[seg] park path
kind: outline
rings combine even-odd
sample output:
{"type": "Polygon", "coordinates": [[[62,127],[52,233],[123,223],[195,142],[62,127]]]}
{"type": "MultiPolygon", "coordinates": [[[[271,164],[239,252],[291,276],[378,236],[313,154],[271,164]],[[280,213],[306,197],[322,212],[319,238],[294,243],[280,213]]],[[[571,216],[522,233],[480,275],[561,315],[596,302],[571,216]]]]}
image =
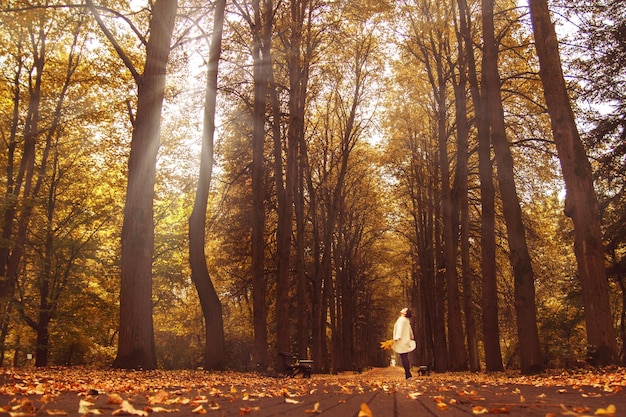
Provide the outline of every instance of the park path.
{"type": "Polygon", "coordinates": [[[609,375],[586,374],[577,379],[576,375],[554,378],[545,376],[526,378],[509,374],[494,375],[461,373],[431,374],[404,381],[402,367],[373,368],[362,373],[344,373],[337,375],[314,375],[310,378],[277,378],[251,374],[195,372],[179,373],[124,373],[102,372],[72,383],[77,377],[63,370],[37,377],[38,386],[28,390],[25,376],[5,378],[0,393],[0,410],[11,417],[56,416],[79,417],[125,415],[160,417],[192,417],[203,414],[216,417],[246,415],[258,417],[283,416],[372,417],[403,417],[426,416],[459,417],[496,414],[550,417],[556,416],[583,417],[602,415],[597,413],[615,406],[616,411],[603,417],[626,416],[626,393],[622,392],[623,372],[619,381],[609,375]]]}

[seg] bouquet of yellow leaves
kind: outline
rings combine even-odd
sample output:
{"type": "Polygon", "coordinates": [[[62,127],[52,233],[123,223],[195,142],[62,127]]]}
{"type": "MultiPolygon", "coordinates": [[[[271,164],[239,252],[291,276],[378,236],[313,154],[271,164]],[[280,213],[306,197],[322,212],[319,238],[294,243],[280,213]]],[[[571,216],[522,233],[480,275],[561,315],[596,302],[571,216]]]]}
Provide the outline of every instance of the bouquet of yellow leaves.
{"type": "Polygon", "coordinates": [[[380,342],[380,347],[385,350],[390,350],[392,347],[394,343],[394,339],[390,339],[382,342],[380,342]]]}

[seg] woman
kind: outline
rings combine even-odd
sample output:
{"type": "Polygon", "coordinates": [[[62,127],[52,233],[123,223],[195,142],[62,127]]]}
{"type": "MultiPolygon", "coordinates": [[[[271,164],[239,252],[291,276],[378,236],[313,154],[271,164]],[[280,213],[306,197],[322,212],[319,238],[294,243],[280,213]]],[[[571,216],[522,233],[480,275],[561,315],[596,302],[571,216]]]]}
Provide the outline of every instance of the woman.
{"type": "Polygon", "coordinates": [[[395,323],[394,327],[393,336],[394,341],[393,350],[400,355],[403,367],[405,371],[405,377],[408,381],[412,376],[410,369],[410,364],[408,356],[408,353],[414,350],[416,346],[413,333],[409,319],[412,315],[410,308],[403,308],[400,312],[400,316],[395,323]]]}

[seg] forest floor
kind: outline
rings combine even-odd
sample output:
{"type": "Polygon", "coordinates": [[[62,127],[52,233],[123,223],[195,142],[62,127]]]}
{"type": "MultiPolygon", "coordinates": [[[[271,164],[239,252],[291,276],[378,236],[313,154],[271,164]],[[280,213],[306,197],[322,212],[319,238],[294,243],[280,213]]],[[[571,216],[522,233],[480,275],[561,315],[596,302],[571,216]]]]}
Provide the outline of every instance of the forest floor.
{"type": "Polygon", "coordinates": [[[193,416],[200,413],[215,417],[242,415],[262,417],[275,416],[303,416],[313,414],[340,417],[386,417],[431,416],[453,417],[486,414],[506,414],[514,416],[606,416],[626,416],[626,368],[593,370],[551,371],[535,376],[521,376],[517,373],[434,373],[405,381],[401,367],[372,368],[362,373],[344,373],[337,375],[314,375],[310,378],[278,378],[249,373],[190,371],[154,371],[136,372],[113,370],[96,370],[88,368],[0,369],[0,415],[8,414],[12,417],[46,416],[135,415],[166,414],[170,417],[193,416]]]}

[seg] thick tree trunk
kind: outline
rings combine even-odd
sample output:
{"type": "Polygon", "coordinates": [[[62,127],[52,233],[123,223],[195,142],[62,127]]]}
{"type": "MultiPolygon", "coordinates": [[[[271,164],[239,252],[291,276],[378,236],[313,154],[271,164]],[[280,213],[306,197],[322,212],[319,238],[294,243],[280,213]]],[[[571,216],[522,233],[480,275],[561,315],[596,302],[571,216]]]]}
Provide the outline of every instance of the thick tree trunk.
{"type": "Polygon", "coordinates": [[[205,323],[205,338],[204,369],[209,370],[222,370],[224,366],[224,333],[222,311],[222,306],[209,274],[205,256],[206,216],[207,205],[212,176],[217,88],[218,67],[221,51],[222,33],[226,0],[218,0],[215,6],[212,37],[210,46],[207,73],[207,83],[205,97],[204,120],[200,165],[200,170],[194,206],[189,222],[189,256],[192,276],[200,301],[205,323]]]}
{"type": "Polygon", "coordinates": [[[154,238],[153,207],[154,190],[156,171],[156,161],[160,137],[160,121],[166,77],[166,70],[177,7],[177,0],[157,0],[154,4],[150,26],[150,38],[147,45],[145,68],[138,86],[138,101],[128,165],[128,181],[122,236],[120,307],[120,329],[117,355],[113,364],[115,368],[136,369],[153,369],[157,367],[152,316],[152,263],[154,238]]]}
{"type": "Polygon", "coordinates": [[[465,317],[466,335],[468,354],[469,370],[475,372],[480,370],[480,365],[473,296],[473,277],[470,258],[470,227],[468,193],[468,167],[469,145],[469,125],[467,117],[467,59],[465,45],[461,34],[457,32],[457,43],[459,51],[458,66],[459,73],[458,82],[453,80],[454,85],[457,133],[457,159],[455,179],[453,193],[453,211],[455,231],[460,225],[460,232],[458,239],[460,243],[461,259],[461,272],[463,291],[463,309],[465,317]]]}
{"type": "Polygon", "coordinates": [[[534,283],[534,275],[527,246],[521,210],[514,180],[512,156],[506,136],[497,61],[498,53],[493,24],[493,0],[482,0],[484,52],[483,69],[485,73],[485,96],[490,106],[488,115],[492,141],[496,158],[498,179],[507,229],[510,262],[513,269],[516,317],[518,335],[520,350],[521,371],[525,374],[537,373],[543,369],[543,362],[540,348],[537,325],[534,283]]]}
{"type": "Polygon", "coordinates": [[[448,370],[453,371],[460,371],[467,370],[467,355],[465,350],[457,268],[457,237],[453,231],[454,224],[452,194],[450,186],[450,171],[448,163],[447,140],[445,117],[446,108],[445,97],[445,86],[442,81],[439,89],[437,122],[438,126],[439,158],[441,170],[440,184],[441,182],[443,238],[443,263],[445,271],[447,310],[448,344],[449,361],[448,370]]]}
{"type": "MultiPolygon", "coordinates": [[[[433,228],[434,236],[432,243],[434,266],[433,274],[434,290],[434,295],[433,299],[434,307],[433,322],[435,361],[434,367],[436,371],[444,372],[450,369],[449,361],[450,357],[448,348],[448,344],[446,328],[446,282],[444,270],[445,265],[444,256],[444,251],[441,240],[442,234],[440,222],[436,220],[442,218],[441,210],[442,206],[440,193],[438,188],[432,182],[429,187],[431,190],[434,209],[431,213],[433,217],[433,228]]],[[[440,167],[438,166],[431,175],[435,180],[439,175],[440,167]]]]}
{"type": "Polygon", "coordinates": [[[579,135],[563,75],[556,34],[550,15],[546,0],[530,0],[529,2],[542,83],[555,143],[560,161],[567,193],[565,207],[565,214],[573,219],[574,227],[575,250],[584,306],[590,362],[596,365],[606,365],[615,363],[617,347],[609,301],[609,291],[604,262],[604,253],[600,225],[599,209],[593,183],[591,166],[579,135]]]}
{"type": "Polygon", "coordinates": [[[488,120],[485,115],[488,111],[488,101],[481,95],[476,68],[476,61],[474,55],[471,28],[471,17],[466,0],[458,0],[460,33],[465,45],[465,54],[467,61],[468,80],[477,123],[479,170],[481,202],[481,238],[480,242],[481,252],[482,292],[482,319],[483,341],[485,356],[485,366],[487,371],[494,372],[503,370],[498,321],[498,301],[496,271],[495,210],[495,191],[493,183],[493,169],[491,159],[491,151],[488,120]]]}
{"type": "Polygon", "coordinates": [[[254,0],[253,4],[255,21],[253,27],[253,66],[254,88],[252,147],[252,197],[251,258],[253,291],[254,357],[258,370],[265,371],[268,365],[267,310],[266,300],[267,282],[265,275],[265,250],[265,241],[264,237],[265,225],[264,201],[265,189],[264,172],[265,116],[268,93],[268,69],[271,63],[265,53],[269,45],[262,45],[265,38],[259,0],[254,0]]]}

